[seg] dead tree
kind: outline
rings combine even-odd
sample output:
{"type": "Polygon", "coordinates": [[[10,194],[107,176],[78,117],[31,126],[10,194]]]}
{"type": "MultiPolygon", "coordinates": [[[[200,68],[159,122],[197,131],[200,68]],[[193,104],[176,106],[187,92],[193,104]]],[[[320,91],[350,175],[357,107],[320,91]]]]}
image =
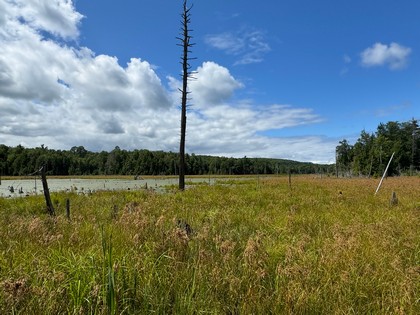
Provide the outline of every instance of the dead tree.
{"type": "Polygon", "coordinates": [[[181,101],[181,125],[180,148],[179,173],[179,190],[185,190],[185,174],[186,170],[185,159],[185,149],[186,127],[187,116],[186,116],[188,96],[189,93],[188,88],[188,81],[191,77],[192,73],[191,68],[189,61],[196,58],[189,58],[188,56],[191,52],[190,48],[195,45],[190,42],[192,37],[190,34],[191,30],[189,29],[189,25],[191,21],[190,16],[191,16],[190,11],[192,7],[187,7],[187,0],[184,0],[183,7],[183,11],[181,15],[182,18],[181,23],[181,30],[180,37],[176,38],[181,42],[176,45],[183,47],[183,53],[181,59],[182,69],[183,67],[182,76],[182,89],[179,90],[182,94],[181,101]]]}

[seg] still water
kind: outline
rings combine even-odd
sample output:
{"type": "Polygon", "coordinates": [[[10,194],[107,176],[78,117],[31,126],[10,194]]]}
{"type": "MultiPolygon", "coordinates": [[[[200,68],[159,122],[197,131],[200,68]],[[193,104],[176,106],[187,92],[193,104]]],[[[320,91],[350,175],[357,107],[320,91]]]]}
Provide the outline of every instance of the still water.
{"type": "MultiPolygon", "coordinates": [[[[164,178],[132,180],[122,179],[81,179],[73,178],[71,179],[47,179],[50,192],[67,191],[71,191],[79,193],[87,193],[102,190],[112,191],[125,190],[136,190],[148,188],[158,191],[165,191],[165,187],[169,185],[178,185],[178,178],[164,178]]],[[[0,187],[0,197],[13,197],[43,194],[43,189],[41,180],[39,178],[35,179],[13,180],[2,180],[0,187]]],[[[202,177],[204,178],[191,178],[185,180],[188,182],[214,184],[215,179],[202,177]]]]}

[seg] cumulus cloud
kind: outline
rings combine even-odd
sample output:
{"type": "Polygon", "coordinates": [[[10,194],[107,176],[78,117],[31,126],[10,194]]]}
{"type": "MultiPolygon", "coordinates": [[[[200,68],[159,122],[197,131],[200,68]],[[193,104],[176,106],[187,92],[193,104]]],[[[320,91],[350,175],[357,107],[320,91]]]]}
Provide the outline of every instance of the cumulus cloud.
{"type": "Polygon", "coordinates": [[[190,87],[193,92],[194,103],[201,107],[220,103],[229,99],[234,94],[235,90],[243,87],[243,84],[236,80],[230,73],[228,69],[213,62],[204,62],[197,70],[194,76],[196,78],[190,81],[190,87]]]}
{"type": "Polygon", "coordinates": [[[386,65],[392,70],[402,69],[407,65],[408,57],[412,51],[411,48],[405,47],[397,43],[392,43],[388,45],[380,43],[375,43],[373,46],[366,49],[361,53],[361,61],[363,66],[369,67],[378,66],[382,66],[386,65]]]}
{"type": "MultiPolygon", "coordinates": [[[[80,144],[91,150],[112,150],[116,145],[127,149],[144,148],[152,150],[177,151],[179,144],[179,81],[169,76],[169,91],[164,85],[149,63],[139,58],[132,58],[126,66],[121,66],[115,56],[97,55],[87,47],[78,47],[75,43],[79,34],[78,26],[82,18],[69,0],[15,0],[0,2],[0,120],[0,143],[12,146],[19,144],[30,147],[44,144],[51,148],[66,149],[80,144]]],[[[235,91],[245,87],[226,68],[208,60],[196,69],[196,79],[190,81],[192,102],[187,121],[187,151],[199,154],[210,154],[232,156],[257,156],[291,158],[307,161],[327,161],[333,154],[326,149],[333,141],[319,137],[281,138],[263,136],[265,130],[274,130],[319,122],[321,118],[309,108],[299,108],[289,105],[268,104],[262,105],[235,99],[235,91]]],[[[226,48],[244,60],[250,47],[260,54],[269,50],[259,32],[243,36],[237,47],[226,48]]]]}
{"type": "MultiPolygon", "coordinates": [[[[308,137],[297,138],[295,146],[288,145],[293,139],[275,138],[266,137],[262,134],[267,130],[279,130],[285,128],[317,123],[323,119],[308,108],[299,108],[289,105],[270,104],[262,105],[235,100],[231,101],[235,90],[245,87],[230,74],[228,69],[213,62],[205,62],[197,69],[196,80],[192,80],[190,85],[193,104],[189,111],[187,127],[187,149],[191,152],[241,157],[245,155],[250,156],[266,156],[292,158],[303,160],[319,160],[328,161],[327,156],[332,155],[331,150],[324,150],[324,144],[322,150],[318,150],[321,143],[325,143],[324,138],[308,137]],[[310,142],[310,149],[305,145],[305,138],[310,142]],[[312,151],[311,156],[305,154],[308,150],[312,151]]],[[[174,90],[180,86],[180,82],[172,78],[171,84],[174,90]]],[[[331,140],[328,145],[334,141],[331,140]]]]}
{"type": "Polygon", "coordinates": [[[262,62],[266,53],[267,53],[271,50],[270,46],[267,42],[264,32],[256,30],[245,29],[237,32],[226,32],[218,34],[213,34],[205,36],[205,42],[210,46],[216,49],[221,50],[230,55],[237,57],[237,59],[234,64],[237,65],[243,65],[262,62]]]}
{"type": "Polygon", "coordinates": [[[118,63],[117,58],[104,55],[100,55],[96,57],[84,57],[74,70],[77,70],[70,75],[62,74],[63,78],[74,90],[79,92],[84,101],[93,107],[98,108],[104,111],[127,111],[137,107],[146,108],[144,107],[162,108],[169,107],[170,103],[166,92],[161,84],[161,82],[149,63],[135,58],[131,59],[126,68],[122,68],[118,63]]]}
{"type": "Polygon", "coordinates": [[[162,85],[160,80],[148,62],[134,58],[124,67],[120,66],[116,57],[101,55],[97,56],[87,48],[77,48],[63,44],[45,36],[45,32],[73,39],[78,33],[79,14],[75,11],[71,1],[46,1],[1,2],[6,12],[1,20],[5,24],[0,39],[0,103],[3,113],[11,113],[0,117],[2,135],[0,141],[11,136],[38,138],[40,137],[83,134],[83,140],[100,138],[102,134],[124,134],[126,129],[124,125],[125,117],[116,113],[138,112],[137,120],[148,119],[146,109],[151,109],[155,112],[171,106],[169,94],[162,85]],[[58,121],[64,122],[62,127],[51,128],[58,121]],[[59,15],[66,13],[66,18],[59,15]]]}
{"type": "Polygon", "coordinates": [[[52,0],[48,1],[42,0],[15,0],[10,2],[12,12],[19,18],[25,21],[29,25],[35,29],[45,31],[57,36],[67,39],[76,39],[79,34],[78,25],[83,17],[80,13],[76,11],[71,0],[52,0]]]}

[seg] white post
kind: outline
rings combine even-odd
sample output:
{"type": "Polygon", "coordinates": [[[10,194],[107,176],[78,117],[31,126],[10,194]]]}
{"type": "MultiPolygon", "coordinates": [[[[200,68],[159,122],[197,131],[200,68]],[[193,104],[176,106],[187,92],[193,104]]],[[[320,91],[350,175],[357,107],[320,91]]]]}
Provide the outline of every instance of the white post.
{"type": "Polygon", "coordinates": [[[395,153],[396,152],[393,152],[385,170],[378,186],[376,190],[375,195],[376,195],[380,188],[383,180],[387,172],[391,162],[395,153]]]}

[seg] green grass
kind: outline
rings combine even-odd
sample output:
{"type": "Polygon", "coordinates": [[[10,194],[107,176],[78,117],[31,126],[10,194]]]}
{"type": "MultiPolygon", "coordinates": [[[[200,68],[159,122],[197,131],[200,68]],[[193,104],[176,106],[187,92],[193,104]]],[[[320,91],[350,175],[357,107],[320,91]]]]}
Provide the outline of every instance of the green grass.
{"type": "Polygon", "coordinates": [[[43,197],[0,199],[0,314],[218,314],[420,314],[420,178],[391,178],[386,180],[378,195],[373,196],[378,180],[293,177],[291,190],[286,176],[242,181],[223,182],[219,185],[197,185],[181,193],[158,194],[145,191],[101,192],[91,195],[51,194],[58,214],[56,218],[47,217],[43,197]],[[194,229],[190,235],[176,225],[177,219],[185,220],[194,229]],[[398,194],[399,205],[391,207],[388,202],[393,190],[398,194]],[[71,220],[66,219],[65,204],[68,197],[71,202],[71,220]]]}

